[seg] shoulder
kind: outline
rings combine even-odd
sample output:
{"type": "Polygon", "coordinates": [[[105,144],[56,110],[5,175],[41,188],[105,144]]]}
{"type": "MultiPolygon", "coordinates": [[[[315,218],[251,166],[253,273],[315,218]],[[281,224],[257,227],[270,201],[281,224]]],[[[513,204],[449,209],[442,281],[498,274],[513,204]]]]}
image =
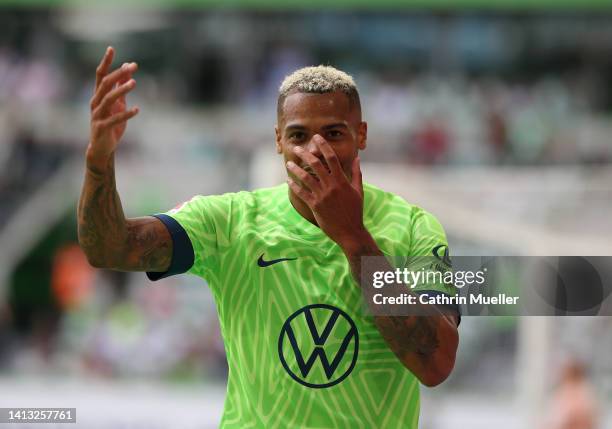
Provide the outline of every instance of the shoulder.
{"type": "Polygon", "coordinates": [[[364,219],[366,226],[388,254],[405,255],[429,255],[436,246],[447,244],[445,233],[440,223],[433,214],[393,193],[384,191],[372,185],[364,183],[364,192],[365,200],[364,219]]]}
{"type": "Polygon", "coordinates": [[[275,201],[281,198],[287,198],[287,194],[288,190],[287,184],[281,184],[273,187],[261,188],[248,192],[241,192],[253,200],[266,201],[275,201]]]}
{"type": "Polygon", "coordinates": [[[364,191],[365,204],[368,214],[380,217],[381,216],[399,215],[404,217],[404,220],[412,222],[424,219],[436,219],[433,215],[421,207],[407,201],[402,197],[391,192],[385,191],[371,184],[363,183],[364,191]]]}
{"type": "Polygon", "coordinates": [[[271,211],[286,199],[287,199],[287,184],[265,188],[261,188],[251,191],[241,191],[236,193],[224,194],[224,197],[232,200],[232,209],[242,212],[255,211],[259,212],[264,211],[271,211]]]}
{"type": "Polygon", "coordinates": [[[198,210],[213,209],[217,207],[226,209],[237,208],[245,208],[269,201],[274,201],[283,195],[283,189],[286,193],[286,186],[280,185],[275,187],[263,188],[251,191],[228,192],[228,193],[209,195],[194,195],[191,199],[179,204],[169,211],[168,214],[173,214],[187,210],[198,210]]]}
{"type": "Polygon", "coordinates": [[[411,230],[413,234],[421,235],[421,234],[444,235],[444,230],[441,224],[433,214],[421,207],[407,201],[399,195],[385,191],[373,185],[364,183],[365,210],[370,221],[378,224],[383,223],[397,222],[402,225],[402,229],[407,229],[411,230]]]}

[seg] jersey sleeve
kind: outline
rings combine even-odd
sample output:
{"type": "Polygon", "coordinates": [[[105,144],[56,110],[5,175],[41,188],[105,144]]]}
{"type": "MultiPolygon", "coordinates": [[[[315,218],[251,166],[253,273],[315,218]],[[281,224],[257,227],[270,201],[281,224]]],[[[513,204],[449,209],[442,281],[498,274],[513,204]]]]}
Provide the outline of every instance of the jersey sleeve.
{"type": "Polygon", "coordinates": [[[148,278],[153,281],[173,275],[187,272],[203,278],[210,282],[212,278],[216,276],[219,258],[219,249],[229,241],[231,224],[231,211],[232,201],[231,194],[216,196],[196,196],[165,213],[155,215],[168,229],[173,241],[173,253],[170,268],[165,272],[147,272],[148,278]]]}
{"type": "Polygon", "coordinates": [[[413,290],[418,293],[439,294],[444,294],[452,296],[456,295],[456,288],[449,279],[452,279],[452,264],[446,235],[440,222],[431,214],[419,208],[412,221],[410,230],[411,242],[410,252],[407,264],[410,271],[419,271],[423,273],[420,281],[413,285],[413,290]]]}

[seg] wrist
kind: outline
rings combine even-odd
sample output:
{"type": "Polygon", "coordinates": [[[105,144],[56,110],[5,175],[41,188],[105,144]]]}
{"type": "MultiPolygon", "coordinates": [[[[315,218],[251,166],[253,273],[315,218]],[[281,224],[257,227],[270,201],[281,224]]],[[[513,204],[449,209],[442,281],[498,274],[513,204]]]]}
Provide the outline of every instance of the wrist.
{"type": "Polygon", "coordinates": [[[379,255],[380,251],[375,241],[367,229],[364,227],[363,229],[356,232],[339,244],[346,256],[350,257],[355,256],[372,256],[379,255]]]}
{"type": "Polygon", "coordinates": [[[113,158],[113,153],[107,154],[97,152],[90,143],[87,148],[86,153],[86,169],[96,174],[101,174],[105,173],[108,169],[110,165],[113,158]]]}

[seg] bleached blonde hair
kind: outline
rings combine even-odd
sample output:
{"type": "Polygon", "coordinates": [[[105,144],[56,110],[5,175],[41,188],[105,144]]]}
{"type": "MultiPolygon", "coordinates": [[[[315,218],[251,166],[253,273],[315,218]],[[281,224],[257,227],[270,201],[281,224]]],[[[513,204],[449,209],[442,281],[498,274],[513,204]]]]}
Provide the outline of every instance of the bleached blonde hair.
{"type": "Polygon", "coordinates": [[[351,107],[355,105],[360,108],[360,100],[357,87],[352,77],[348,74],[331,66],[320,65],[318,66],[305,67],[295,71],[284,79],[280,86],[277,107],[277,111],[280,116],[284,101],[289,94],[296,93],[330,93],[339,91],[347,95],[351,104],[351,107]]]}

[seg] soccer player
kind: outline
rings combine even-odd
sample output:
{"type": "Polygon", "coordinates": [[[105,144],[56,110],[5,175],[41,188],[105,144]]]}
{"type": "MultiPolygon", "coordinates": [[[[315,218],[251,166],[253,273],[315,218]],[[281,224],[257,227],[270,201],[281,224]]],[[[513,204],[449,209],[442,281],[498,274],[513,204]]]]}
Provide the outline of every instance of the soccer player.
{"type": "MultiPolygon", "coordinates": [[[[417,428],[419,413],[419,381],[431,387],[445,380],[453,368],[458,341],[457,315],[435,309],[427,315],[372,315],[365,304],[359,281],[362,257],[389,255],[436,255],[447,246],[444,232],[435,218],[423,210],[362,181],[358,152],[366,148],[367,124],[362,119],[359,95],[350,75],[327,66],[302,68],[286,78],[281,86],[277,104],[276,151],[284,158],[289,182],[272,188],[214,196],[197,196],[166,213],[126,220],[115,185],[114,154],[128,121],[138,113],[137,107],[127,108],[125,97],[135,86],[136,63],[130,63],[110,72],[114,51],[109,47],[97,70],[95,92],[91,102],[91,134],[86,156],[86,173],[78,210],[79,241],[92,266],[129,271],[146,271],[151,280],[186,272],[205,278],[215,298],[229,366],[227,394],[221,426],[225,428],[261,427],[266,428],[312,427],[417,428]]],[[[453,294],[453,288],[445,285],[430,285],[431,293],[453,294]]],[[[386,261],[379,268],[392,270],[386,261]]]]}

